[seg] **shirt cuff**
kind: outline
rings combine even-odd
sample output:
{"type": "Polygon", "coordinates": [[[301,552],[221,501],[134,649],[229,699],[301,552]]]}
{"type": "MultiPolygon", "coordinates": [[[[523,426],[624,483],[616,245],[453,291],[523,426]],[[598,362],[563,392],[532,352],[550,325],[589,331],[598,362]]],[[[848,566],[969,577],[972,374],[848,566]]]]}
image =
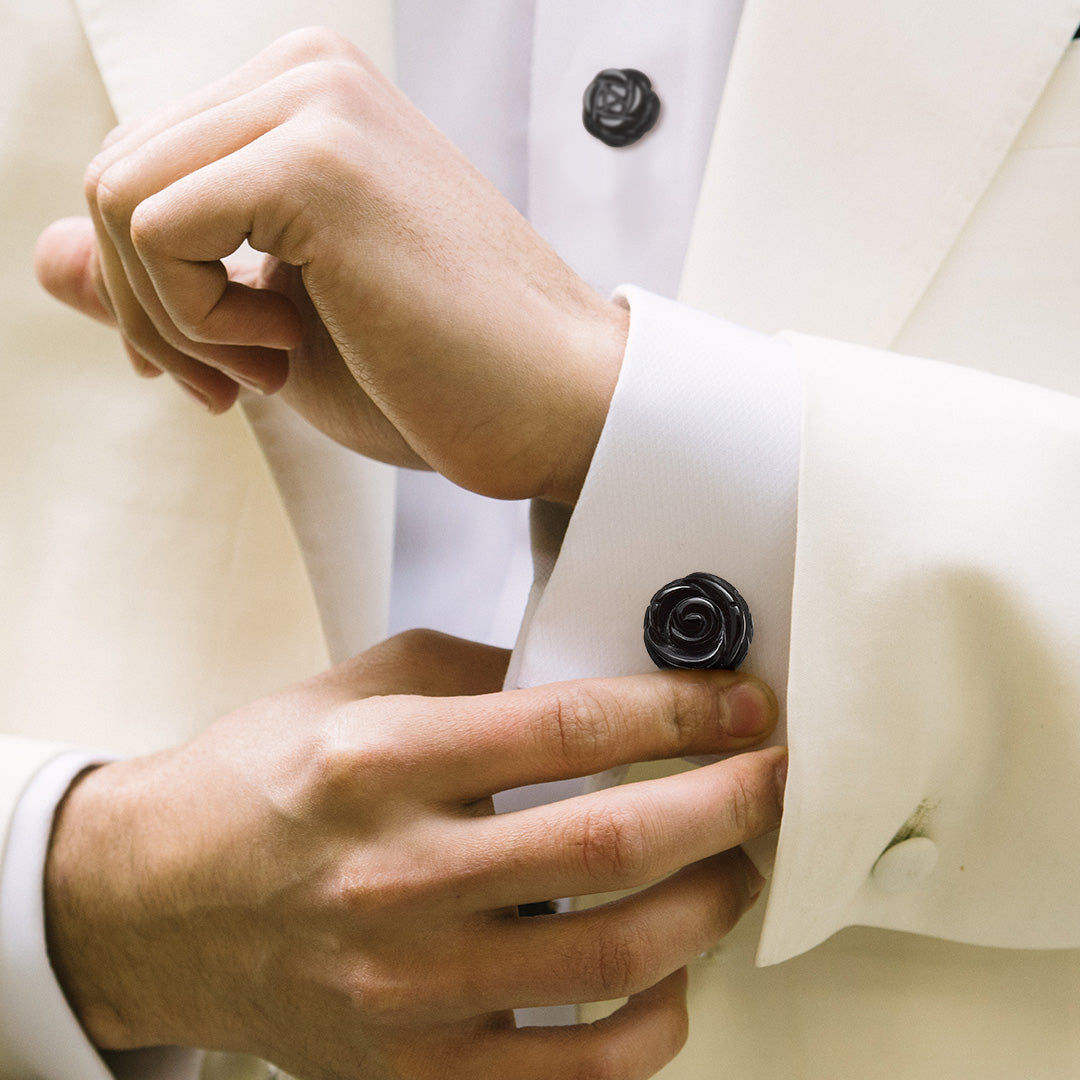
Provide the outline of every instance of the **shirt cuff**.
{"type": "Polygon", "coordinates": [[[197,1074],[198,1056],[194,1051],[167,1049],[110,1055],[109,1066],[90,1041],[67,1002],[49,962],[45,932],[43,885],[46,859],[55,810],[79,773],[108,759],[79,750],[67,750],[50,759],[30,780],[14,810],[0,870],[0,1049],[16,1074],[58,1080],[113,1080],[119,1074],[159,1080],[189,1080],[197,1074]],[[136,1071],[126,1067],[129,1059],[140,1064],[136,1071]]]}
{"type": "MultiPolygon", "coordinates": [[[[732,582],[747,600],[754,620],[755,637],[743,668],[770,683],[781,702],[781,720],[771,742],[786,741],[785,704],[789,652],[802,414],[801,378],[790,343],[755,333],[629,285],[616,292],[630,307],[629,336],[619,381],[580,498],[567,525],[557,511],[539,505],[533,519],[538,581],[511,664],[507,685],[529,686],[551,681],[654,670],[642,640],[643,615],[655,590],[694,571],[712,572],[732,582]]],[[[748,848],[754,860],[768,869],[776,837],[748,848]]]]}

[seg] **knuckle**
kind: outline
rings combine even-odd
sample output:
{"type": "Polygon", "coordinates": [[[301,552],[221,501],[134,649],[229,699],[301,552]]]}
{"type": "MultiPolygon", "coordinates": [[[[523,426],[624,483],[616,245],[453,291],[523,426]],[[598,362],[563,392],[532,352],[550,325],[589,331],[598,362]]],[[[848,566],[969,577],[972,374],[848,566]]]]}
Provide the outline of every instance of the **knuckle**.
{"type": "Polygon", "coordinates": [[[323,887],[321,901],[331,920],[345,926],[355,924],[370,925],[401,907],[403,897],[407,890],[405,883],[396,878],[381,874],[376,878],[370,873],[358,873],[349,867],[342,867],[335,872],[323,887]]]}
{"type": "Polygon", "coordinates": [[[311,116],[321,113],[335,114],[341,105],[349,106],[355,99],[351,97],[367,78],[364,68],[340,55],[310,55],[281,76],[281,86],[287,89],[288,95],[301,101],[309,124],[311,116]]]}
{"type": "Polygon", "coordinates": [[[314,25],[293,31],[282,39],[282,45],[289,60],[295,65],[330,59],[350,60],[355,63],[363,55],[360,49],[341,33],[325,25],[314,25]]]}
{"type": "Polygon", "coordinates": [[[97,205],[97,200],[103,177],[113,157],[107,151],[103,151],[94,157],[86,168],[83,178],[83,190],[86,201],[92,206],[97,205]]]}
{"type": "Polygon", "coordinates": [[[604,748],[611,745],[617,729],[616,710],[612,699],[581,682],[562,687],[551,699],[541,722],[541,735],[546,745],[553,746],[561,762],[568,770],[592,771],[592,766],[602,760],[604,748]]]}
{"type": "Polygon", "coordinates": [[[708,697],[702,693],[700,681],[692,678],[680,677],[685,674],[680,672],[661,677],[653,683],[655,699],[649,703],[652,722],[659,720],[658,726],[667,751],[674,753],[696,745],[699,741],[705,717],[703,702],[708,697]]]}
{"type": "Polygon", "coordinates": [[[345,109],[348,109],[369,92],[371,84],[371,74],[365,66],[356,62],[355,58],[333,57],[324,60],[317,65],[317,77],[334,102],[345,109]]]}
{"type": "Polygon", "coordinates": [[[350,1011],[376,1026],[394,1026],[408,1022],[415,1012],[414,1000],[415,988],[397,972],[369,961],[354,964],[344,979],[340,989],[350,1011]]]}
{"type": "Polygon", "coordinates": [[[446,877],[433,868],[439,856],[404,860],[399,856],[384,853],[381,859],[368,859],[363,866],[344,865],[336,869],[322,886],[320,903],[330,922],[343,928],[363,926],[374,932],[381,930],[393,932],[393,927],[420,920],[426,922],[445,905],[446,877]]]}
{"type": "Polygon", "coordinates": [[[327,717],[306,758],[301,775],[303,788],[330,807],[338,807],[342,813],[353,813],[359,800],[369,801],[381,791],[394,763],[393,749],[378,739],[358,735],[355,708],[350,704],[335,708],[327,717]]]}
{"type": "Polygon", "coordinates": [[[576,827],[577,859],[588,875],[601,881],[620,880],[639,881],[648,868],[643,822],[628,808],[611,805],[591,808],[583,814],[576,827]]]}
{"type": "Polygon", "coordinates": [[[438,631],[420,628],[414,628],[399,633],[383,642],[382,647],[387,651],[390,660],[419,660],[438,655],[445,649],[448,637],[438,631]]]}
{"type": "Polygon", "coordinates": [[[459,1001],[463,998],[462,977],[445,964],[437,962],[416,963],[402,962],[400,958],[368,960],[358,971],[351,996],[356,1008],[380,1026],[414,1025],[418,1023],[429,1024],[457,1014],[459,1001]]]}
{"type": "Polygon", "coordinates": [[[94,180],[92,200],[88,197],[103,219],[110,224],[125,221],[131,211],[130,200],[126,188],[127,180],[121,165],[113,164],[103,170],[94,180]]]}
{"type": "Polygon", "coordinates": [[[642,990],[651,984],[651,960],[648,936],[633,922],[611,920],[596,935],[591,971],[593,990],[599,991],[607,999],[622,997],[642,990]]]}
{"type": "Polygon", "coordinates": [[[727,805],[729,824],[733,834],[742,838],[752,838],[760,832],[762,815],[761,798],[756,785],[745,769],[737,767],[733,769],[729,778],[727,805]]]}
{"type": "Polygon", "coordinates": [[[152,198],[141,202],[130,210],[129,234],[136,251],[143,253],[154,250],[159,245],[164,223],[163,210],[158,199],[152,198]]]}
{"type": "Polygon", "coordinates": [[[720,727],[720,718],[722,710],[721,697],[714,682],[700,672],[689,672],[668,680],[669,699],[666,703],[671,731],[677,749],[711,743],[720,727]]]}
{"type": "Polygon", "coordinates": [[[352,156],[346,153],[356,142],[356,129],[350,119],[333,110],[309,111],[298,118],[292,129],[293,146],[297,161],[308,177],[307,185],[313,189],[322,184],[334,184],[346,174],[344,162],[347,156],[353,181],[363,180],[362,156],[352,156]]]}

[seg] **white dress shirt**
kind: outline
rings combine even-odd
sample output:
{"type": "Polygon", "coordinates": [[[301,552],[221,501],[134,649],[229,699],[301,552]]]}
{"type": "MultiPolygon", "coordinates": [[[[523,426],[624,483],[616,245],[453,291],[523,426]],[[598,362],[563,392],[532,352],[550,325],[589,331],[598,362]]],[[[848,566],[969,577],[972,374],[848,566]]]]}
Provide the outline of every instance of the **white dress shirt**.
{"type": "MultiPolygon", "coordinates": [[[[447,133],[583,278],[605,294],[625,282],[667,297],[675,295],[742,2],[738,0],[671,0],[662,9],[647,0],[604,0],[584,5],[571,0],[520,0],[493,5],[485,0],[399,0],[397,7],[398,80],[410,97],[447,133]],[[594,74],[607,67],[634,67],[648,74],[663,104],[656,128],[634,146],[614,150],[588,135],[581,122],[581,95],[594,74]]],[[[719,522],[731,525],[731,566],[683,566],[732,576],[759,612],[756,643],[748,665],[780,689],[785,683],[798,447],[798,390],[780,345],[733,355],[742,333],[716,322],[691,348],[714,348],[731,384],[729,425],[730,477],[716,508],[719,522]]],[[[403,472],[400,483],[390,629],[421,625],[506,646],[513,642],[528,595],[531,572],[526,504],[495,502],[458,489],[435,474],[403,472]]],[[[0,1011],[0,1024],[18,1024],[37,1072],[60,1080],[55,1062],[84,1056],[80,1079],[105,1072],[56,988],[45,950],[39,887],[52,814],[69,781],[93,758],[73,754],[50,763],[24,794],[9,842],[0,895],[0,1002],[28,1004],[0,1011]]],[[[614,410],[583,497],[633,500],[634,476],[604,474],[604,443],[635,433],[648,402],[614,410]]],[[[653,362],[665,352],[649,337],[659,299],[632,289],[624,293],[631,306],[632,327],[626,364],[653,362]]],[[[564,577],[587,571],[603,532],[590,533],[587,506],[572,526],[564,577]]],[[[138,1075],[181,1075],[195,1067],[191,1058],[140,1056],[138,1075]]],[[[641,610],[659,582],[637,582],[641,610]]]]}
{"type": "MultiPolygon", "coordinates": [[[[575,3],[571,0],[519,0],[495,5],[478,1],[398,0],[398,81],[407,94],[468,156],[586,281],[606,295],[625,282],[671,297],[677,289],[742,0],[679,0],[659,8],[646,2],[575,3]],[[585,132],[581,119],[583,90],[600,69],[634,67],[648,74],[663,104],[656,128],[634,146],[613,150],[585,132]]],[[[399,478],[397,542],[391,604],[391,631],[422,625],[507,647],[514,643],[532,576],[525,506],[500,503],[465,492],[433,474],[403,472],[399,478]]],[[[733,445],[732,474],[759,477],[763,468],[750,443],[733,445]]],[[[798,463],[790,460],[778,466],[784,476],[793,476],[798,463]]],[[[787,591],[781,585],[777,607],[783,610],[787,591]]]]}

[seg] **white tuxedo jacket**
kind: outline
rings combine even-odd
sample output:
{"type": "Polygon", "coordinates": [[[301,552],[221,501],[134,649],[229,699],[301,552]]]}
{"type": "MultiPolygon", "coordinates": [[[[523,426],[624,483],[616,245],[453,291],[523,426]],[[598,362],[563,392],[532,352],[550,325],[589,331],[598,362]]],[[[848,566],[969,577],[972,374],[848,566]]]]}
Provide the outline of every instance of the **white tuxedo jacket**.
{"type": "MultiPolygon", "coordinates": [[[[708,361],[716,352],[782,350],[800,366],[803,419],[788,694],[789,786],[769,903],[692,972],[692,1042],[663,1075],[688,1080],[722,1077],[1066,1078],[1080,1074],[1080,654],[1080,577],[1074,536],[1080,523],[1080,304],[1080,49],[1071,46],[1080,0],[939,0],[905,4],[747,0],[678,304],[631,292],[635,355],[654,358],[625,370],[587,485],[555,559],[555,534],[540,551],[541,581],[513,665],[519,682],[646,669],[639,618],[652,590],[682,572],[711,569],[737,580],[709,494],[725,477],[709,416],[725,390],[708,361]]],[[[387,65],[393,26],[386,0],[231,0],[7,0],[4,13],[2,210],[5,232],[0,358],[4,375],[3,662],[0,819],[7,820],[30,778],[69,741],[131,753],[185,738],[223,710],[374,640],[382,628],[391,514],[389,474],[307,433],[270,401],[223,419],[201,419],[166,386],[136,384],[117,357],[113,340],[36,294],[27,257],[38,230],[59,213],[78,211],[80,172],[112,122],[226,71],[288,28],[314,20],[336,25],[387,65]],[[303,483],[316,470],[340,480],[330,498],[303,483]]],[[[18,1061],[17,1033],[0,1060],[18,1061]]]]}

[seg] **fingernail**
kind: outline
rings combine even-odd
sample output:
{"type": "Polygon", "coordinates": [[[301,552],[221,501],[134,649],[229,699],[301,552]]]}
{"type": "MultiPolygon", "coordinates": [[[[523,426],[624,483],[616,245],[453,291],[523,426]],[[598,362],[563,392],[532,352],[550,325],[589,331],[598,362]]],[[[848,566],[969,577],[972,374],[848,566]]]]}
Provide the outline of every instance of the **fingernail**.
{"type": "Polygon", "coordinates": [[[138,352],[125,340],[122,343],[136,376],[144,378],[148,378],[160,373],[160,370],[153,365],[143,356],[138,352]]]}
{"type": "Polygon", "coordinates": [[[748,738],[763,735],[770,728],[774,712],[774,703],[769,691],[761,684],[747,681],[738,683],[727,690],[728,720],[727,726],[729,734],[738,738],[748,738]]]}
{"type": "Polygon", "coordinates": [[[249,390],[263,396],[267,396],[271,391],[272,385],[269,381],[261,385],[254,377],[240,374],[230,370],[229,374],[235,381],[249,390]]]}
{"type": "Polygon", "coordinates": [[[759,872],[757,868],[749,857],[744,857],[744,864],[748,898],[749,902],[755,900],[762,891],[766,883],[765,877],[759,872]]]}

